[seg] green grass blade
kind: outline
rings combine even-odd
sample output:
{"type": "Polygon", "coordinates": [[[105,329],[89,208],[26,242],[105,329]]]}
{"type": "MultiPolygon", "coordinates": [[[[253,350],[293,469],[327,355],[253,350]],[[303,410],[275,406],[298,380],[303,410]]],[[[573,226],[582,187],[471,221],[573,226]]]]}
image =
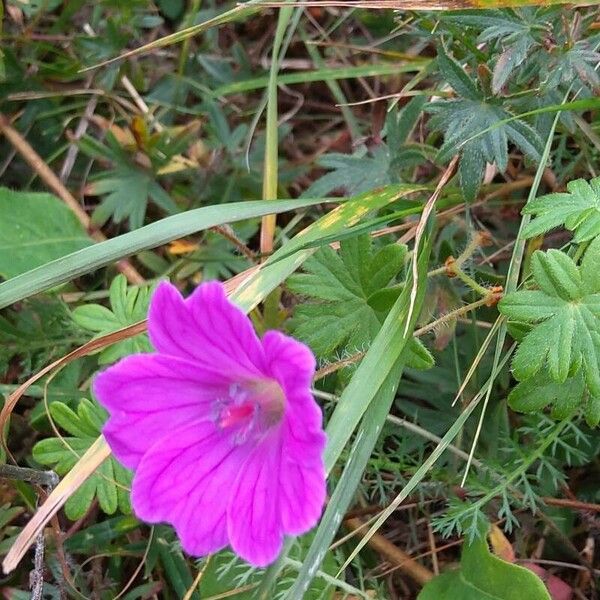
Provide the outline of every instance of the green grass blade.
{"type": "MultiPolygon", "coordinates": [[[[277,198],[278,184],[278,95],[278,78],[279,66],[282,58],[281,53],[283,38],[293,13],[291,7],[282,7],[279,12],[272,53],[272,59],[267,90],[266,116],[265,147],[263,174],[263,199],[268,200],[273,200],[277,198]]],[[[263,216],[260,237],[260,249],[263,254],[272,252],[276,225],[276,218],[274,214],[263,216]]]]}
{"type": "MultiPolygon", "coordinates": [[[[348,67],[319,69],[279,75],[277,83],[287,85],[325,81],[331,81],[361,77],[372,77],[390,75],[421,70],[428,64],[430,60],[417,59],[408,63],[394,64],[371,64],[348,67]]],[[[219,97],[262,89],[268,87],[269,76],[262,76],[257,78],[227,84],[215,89],[212,93],[215,97],[219,97]]]]}
{"type": "Polygon", "coordinates": [[[166,218],[131,232],[91,246],[40,266],[0,284],[0,309],[13,303],[123,258],[214,226],[262,216],[271,213],[281,213],[321,203],[322,199],[311,200],[252,201],[199,208],[166,218]]]}
{"type": "Polygon", "coordinates": [[[324,557],[355,495],[356,489],[361,480],[367,464],[393,402],[404,365],[400,362],[392,370],[388,378],[380,388],[367,410],[359,428],[342,475],[331,497],[311,545],[305,557],[297,578],[287,596],[288,600],[304,597],[316,572],[324,557]]]}
{"type": "Polygon", "coordinates": [[[246,310],[250,310],[300,266],[319,246],[318,241],[322,239],[329,239],[336,234],[354,225],[373,212],[382,208],[421,189],[417,184],[400,184],[389,186],[359,195],[345,202],[312,224],[279,249],[261,266],[260,270],[242,283],[231,297],[239,305],[246,310]]]}
{"type": "Polygon", "coordinates": [[[410,311],[410,298],[412,286],[412,274],[408,279],[408,283],[389,313],[382,327],[342,395],[327,427],[328,442],[325,454],[326,470],[330,472],[376,393],[388,377],[410,338],[413,334],[414,326],[419,315],[424,297],[428,263],[432,240],[431,221],[423,239],[422,250],[416,258],[418,277],[417,295],[414,305],[414,310],[410,311]],[[410,312],[411,318],[407,328],[405,321],[410,312]]]}

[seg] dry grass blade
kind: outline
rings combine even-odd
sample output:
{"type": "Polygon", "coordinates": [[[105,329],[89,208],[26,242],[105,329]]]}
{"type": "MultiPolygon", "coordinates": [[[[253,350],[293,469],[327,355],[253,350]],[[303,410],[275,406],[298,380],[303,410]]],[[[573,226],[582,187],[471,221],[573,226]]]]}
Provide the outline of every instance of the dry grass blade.
{"type": "MultiPolygon", "coordinates": [[[[3,563],[4,572],[8,573],[14,570],[38,535],[49,521],[60,509],[68,499],[100,465],[110,454],[110,449],[101,435],[53,491],[19,535],[13,544],[3,563]]],[[[79,358],[122,340],[143,333],[147,328],[147,321],[144,320],[122,329],[94,339],[47,366],[25,382],[9,396],[0,414],[0,431],[2,430],[17,402],[26,392],[28,388],[45,375],[79,358]]],[[[224,283],[228,294],[232,293],[245,279],[255,273],[257,267],[253,267],[224,283]]],[[[5,447],[5,439],[1,442],[5,447]]]]}
{"type": "MultiPolygon", "coordinates": [[[[545,6],[565,4],[570,4],[574,6],[594,6],[598,2],[591,0],[579,2],[574,2],[567,0],[321,0],[307,1],[301,0],[293,3],[295,6],[310,7],[327,7],[404,10],[423,11],[442,10],[446,11],[470,9],[483,9],[516,8],[531,5],[540,5],[545,6]]],[[[255,5],[259,7],[281,7],[285,2],[265,1],[255,5]]]]}
{"type": "Polygon", "coordinates": [[[110,455],[110,449],[101,435],[89,448],[71,471],[66,475],[23,529],[11,547],[2,564],[4,573],[8,574],[14,570],[51,518],[57,513],[67,500],[83,483],[110,455]]]}
{"type": "Polygon", "coordinates": [[[443,188],[452,177],[457,166],[459,158],[457,154],[452,160],[443,174],[434,192],[428,200],[423,209],[415,234],[414,258],[412,262],[412,273],[413,279],[410,297],[410,303],[408,313],[406,319],[406,325],[404,333],[406,335],[411,321],[414,310],[418,287],[418,267],[417,258],[422,237],[427,223],[437,200],[443,188]]]}
{"type": "MultiPolygon", "coordinates": [[[[45,367],[22,384],[9,396],[0,412],[0,431],[4,430],[11,413],[19,400],[26,392],[30,386],[47,374],[79,358],[117,342],[139,334],[145,331],[147,327],[146,321],[142,321],[106,335],[91,340],[73,351],[50,364],[45,367]]],[[[2,443],[6,450],[6,442],[2,437],[2,443]]]]}

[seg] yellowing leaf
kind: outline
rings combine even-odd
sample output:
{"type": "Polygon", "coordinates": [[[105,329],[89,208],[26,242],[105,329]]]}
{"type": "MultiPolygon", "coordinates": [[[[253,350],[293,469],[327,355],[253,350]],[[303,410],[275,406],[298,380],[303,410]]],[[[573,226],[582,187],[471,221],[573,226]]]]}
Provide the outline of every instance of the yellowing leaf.
{"type": "Polygon", "coordinates": [[[193,242],[183,239],[178,239],[180,240],[175,240],[169,243],[169,253],[176,256],[181,255],[187,254],[198,250],[200,246],[197,242],[193,242]]]}

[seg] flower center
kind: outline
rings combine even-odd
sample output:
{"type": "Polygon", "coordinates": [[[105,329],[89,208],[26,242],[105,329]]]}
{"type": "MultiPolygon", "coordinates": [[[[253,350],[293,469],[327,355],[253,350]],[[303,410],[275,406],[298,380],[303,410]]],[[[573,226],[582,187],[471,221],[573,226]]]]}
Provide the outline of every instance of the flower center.
{"type": "Polygon", "coordinates": [[[253,439],[257,439],[270,429],[280,423],[285,409],[285,396],[280,386],[276,381],[269,379],[231,384],[225,397],[219,397],[214,404],[214,420],[219,428],[232,434],[235,443],[242,443],[253,439]]]}

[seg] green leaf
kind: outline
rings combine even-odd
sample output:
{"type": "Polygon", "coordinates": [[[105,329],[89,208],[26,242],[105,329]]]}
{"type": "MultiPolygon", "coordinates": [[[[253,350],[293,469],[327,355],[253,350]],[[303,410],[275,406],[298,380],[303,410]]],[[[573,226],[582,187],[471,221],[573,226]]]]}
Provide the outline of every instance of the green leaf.
{"type": "Polygon", "coordinates": [[[117,168],[90,185],[90,192],[96,195],[106,195],[101,203],[95,210],[92,216],[93,224],[102,225],[111,217],[117,224],[128,218],[130,229],[137,229],[143,225],[149,198],[169,214],[175,214],[180,210],[164,190],[154,179],[153,174],[126,164],[121,164],[117,168]]]}
{"type": "Polygon", "coordinates": [[[475,84],[467,74],[464,68],[453,59],[446,54],[443,48],[438,48],[437,62],[440,72],[443,77],[455,91],[460,96],[473,100],[481,99],[482,96],[475,84]]]}
{"type": "Polygon", "coordinates": [[[547,372],[542,371],[529,379],[518,384],[510,393],[508,397],[508,404],[515,411],[526,413],[537,413],[549,405],[556,405],[560,407],[571,406],[578,406],[583,402],[585,386],[584,380],[580,373],[562,383],[558,383],[551,378],[547,372]]]}
{"type": "Polygon", "coordinates": [[[600,397],[596,396],[589,396],[584,408],[584,414],[586,422],[590,427],[597,427],[600,423],[600,397]]]}
{"type": "Polygon", "coordinates": [[[525,335],[514,357],[512,365],[516,380],[524,381],[536,375],[546,363],[553,382],[562,383],[582,369],[588,386],[593,395],[600,394],[600,282],[596,274],[597,267],[593,260],[598,250],[595,244],[589,258],[578,268],[568,255],[557,250],[537,251],[532,258],[532,271],[535,284],[541,289],[517,291],[507,295],[499,302],[499,309],[502,314],[516,321],[534,324],[530,332],[525,335]]]}
{"type": "Polygon", "coordinates": [[[535,41],[526,31],[522,34],[517,36],[498,58],[494,67],[492,82],[492,91],[496,94],[498,94],[514,70],[516,68],[524,62],[528,55],[529,50],[535,41]]]}
{"type": "Polygon", "coordinates": [[[555,193],[539,197],[528,203],[523,210],[523,214],[528,214],[534,217],[524,231],[524,236],[528,238],[536,236],[558,227],[564,227],[574,233],[574,241],[580,243],[591,240],[600,234],[600,177],[588,181],[581,179],[569,182],[566,193],[555,193]]]}
{"type": "Polygon", "coordinates": [[[18,275],[54,259],[61,257],[90,245],[92,241],[83,227],[69,208],[56,197],[46,193],[18,192],[0,186],[0,277],[9,278],[18,275]]]}
{"type": "Polygon", "coordinates": [[[368,153],[364,147],[351,155],[338,153],[332,153],[326,154],[319,158],[318,165],[330,171],[318,179],[303,193],[303,197],[325,197],[335,190],[342,190],[351,195],[362,193],[391,183],[389,172],[390,166],[390,152],[385,144],[381,144],[368,153]]]}
{"type": "Polygon", "coordinates": [[[540,578],[531,571],[523,567],[504,561],[490,553],[486,540],[481,538],[476,538],[469,544],[464,542],[460,568],[438,576],[424,586],[417,600],[524,600],[550,600],[550,596],[540,578]]]}
{"type": "MultiPolygon", "coordinates": [[[[50,438],[39,441],[33,448],[33,458],[41,464],[52,466],[59,475],[66,475],[79,459],[90,447],[101,433],[101,429],[107,417],[107,412],[95,402],[84,398],[79,402],[76,412],[62,402],[56,401],[50,404],[50,413],[56,424],[74,437],[50,438]]],[[[65,512],[69,519],[76,520],[84,516],[89,509],[93,501],[97,497],[101,509],[107,514],[113,514],[118,510],[125,514],[131,513],[128,490],[131,484],[131,473],[122,467],[112,456],[104,461],[97,471],[66,501],[65,512]]]]}
{"type": "Polygon", "coordinates": [[[313,300],[304,302],[297,307],[291,325],[292,332],[309,345],[318,356],[327,357],[343,347],[352,352],[363,351],[381,328],[381,320],[368,303],[370,294],[388,284],[402,269],[407,247],[394,244],[386,247],[373,256],[370,236],[363,235],[352,239],[342,240],[339,254],[325,245],[304,263],[305,273],[292,275],[288,281],[289,290],[313,300]]]}
{"type": "Polygon", "coordinates": [[[459,169],[462,190],[467,200],[471,201],[479,188],[486,162],[495,163],[500,171],[504,171],[508,163],[508,141],[511,141],[533,160],[538,161],[544,147],[537,131],[505,110],[498,100],[481,97],[474,99],[469,97],[465,99],[440,100],[430,103],[426,110],[433,114],[429,124],[432,130],[440,130],[444,132],[444,141],[436,157],[439,162],[445,162],[458,153],[462,156],[459,169]]]}
{"type": "MultiPolygon", "coordinates": [[[[369,298],[389,284],[402,269],[406,254],[406,246],[391,243],[373,254],[370,236],[362,235],[341,241],[339,254],[325,245],[304,263],[305,273],[292,275],[288,281],[289,289],[310,299],[297,307],[290,326],[294,334],[308,344],[319,357],[331,357],[334,352],[352,354],[366,349],[378,333],[386,313],[376,312],[369,303],[369,298]]],[[[419,340],[410,340],[407,350],[408,366],[425,369],[433,365],[433,357],[419,340]]]]}
{"type": "MultiPolygon", "coordinates": [[[[97,304],[89,304],[77,307],[72,312],[72,318],[81,327],[97,334],[97,338],[145,319],[154,286],[128,287],[126,278],[122,275],[118,275],[112,282],[109,293],[111,309],[97,304]]],[[[152,348],[146,334],[142,334],[120,341],[100,351],[99,360],[100,364],[107,364],[115,361],[124,356],[136,353],[151,352],[152,348]]]]}

